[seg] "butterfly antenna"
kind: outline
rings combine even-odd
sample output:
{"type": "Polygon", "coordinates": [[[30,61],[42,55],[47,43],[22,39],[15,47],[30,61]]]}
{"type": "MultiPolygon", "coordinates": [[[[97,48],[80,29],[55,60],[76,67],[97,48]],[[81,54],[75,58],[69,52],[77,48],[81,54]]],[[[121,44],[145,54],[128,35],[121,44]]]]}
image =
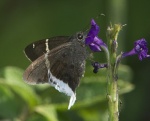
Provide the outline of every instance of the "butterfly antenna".
{"type": "Polygon", "coordinates": [[[96,19],[100,19],[98,18],[102,16],[105,17],[105,14],[103,13],[98,14],[95,18],[96,19]]]}
{"type": "Polygon", "coordinates": [[[86,26],[81,30],[84,32],[89,31],[90,26],[90,22],[89,21],[87,25],[86,23],[86,26]]]}

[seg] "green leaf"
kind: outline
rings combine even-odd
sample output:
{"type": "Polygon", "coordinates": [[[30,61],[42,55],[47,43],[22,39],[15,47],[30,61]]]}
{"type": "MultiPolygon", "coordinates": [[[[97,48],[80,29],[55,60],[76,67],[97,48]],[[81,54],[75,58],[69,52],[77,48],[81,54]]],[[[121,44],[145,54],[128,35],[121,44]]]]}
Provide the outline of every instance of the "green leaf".
{"type": "MultiPolygon", "coordinates": [[[[14,93],[8,88],[0,83],[0,117],[12,119],[18,115],[20,113],[21,109],[21,102],[17,100],[14,93]]],[[[0,82],[5,82],[5,81],[4,79],[0,79],[0,82]]]]}
{"type": "Polygon", "coordinates": [[[0,69],[0,77],[7,79],[5,80],[8,81],[12,82],[12,79],[14,81],[18,81],[24,83],[22,79],[23,71],[22,69],[15,67],[11,66],[7,66],[7,67],[0,69]]]}
{"type": "Polygon", "coordinates": [[[102,102],[98,103],[94,104],[96,105],[89,106],[85,108],[81,108],[80,110],[76,110],[79,116],[82,117],[83,120],[86,121],[108,121],[108,117],[107,106],[107,102],[102,102]]]}
{"type": "Polygon", "coordinates": [[[26,102],[29,107],[32,108],[36,105],[38,104],[39,100],[39,98],[32,87],[32,86],[29,85],[24,82],[22,78],[23,70],[20,69],[15,67],[7,67],[5,68],[0,70],[0,74],[4,79],[5,77],[5,81],[0,81],[0,84],[6,87],[7,88],[11,89],[13,91],[26,102]]]}
{"type": "Polygon", "coordinates": [[[56,110],[54,106],[52,105],[40,105],[42,106],[37,106],[34,111],[43,116],[46,118],[47,118],[48,121],[58,121],[56,110]]]}

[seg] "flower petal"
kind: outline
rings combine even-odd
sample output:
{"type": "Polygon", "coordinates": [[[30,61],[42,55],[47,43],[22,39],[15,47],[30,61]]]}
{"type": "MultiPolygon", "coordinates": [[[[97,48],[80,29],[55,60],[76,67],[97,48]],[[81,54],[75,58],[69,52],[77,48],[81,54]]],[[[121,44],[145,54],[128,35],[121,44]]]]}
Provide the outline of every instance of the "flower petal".
{"type": "Polygon", "coordinates": [[[92,63],[93,68],[94,66],[93,72],[96,73],[97,73],[100,68],[107,68],[108,67],[106,63],[102,64],[99,63],[99,62],[96,62],[92,63]]]}
{"type": "Polygon", "coordinates": [[[93,43],[99,45],[99,46],[103,45],[107,46],[106,45],[102,40],[103,39],[101,39],[96,36],[95,38],[94,36],[94,40],[93,43]]]}
{"type": "Polygon", "coordinates": [[[122,56],[123,58],[127,56],[131,56],[136,54],[136,53],[134,49],[133,48],[130,52],[126,52],[122,53],[122,56]]]}
{"type": "Polygon", "coordinates": [[[129,56],[137,54],[139,59],[140,60],[144,60],[142,59],[146,58],[150,56],[146,53],[148,53],[147,42],[143,37],[142,39],[135,41],[134,46],[134,48],[129,52],[123,53],[122,56],[123,57],[129,56]]]}
{"type": "Polygon", "coordinates": [[[94,20],[93,18],[91,21],[91,27],[88,34],[87,35],[86,40],[85,38],[85,43],[87,46],[88,44],[91,50],[96,52],[101,51],[101,47],[100,49],[101,45],[103,48],[107,48],[106,44],[101,40],[103,39],[98,38],[99,27],[94,20]]]}
{"type": "Polygon", "coordinates": [[[91,21],[91,27],[88,34],[87,33],[87,37],[85,43],[87,45],[88,45],[94,41],[94,37],[98,35],[99,31],[99,27],[94,20],[93,18],[91,21]]]}
{"type": "Polygon", "coordinates": [[[94,39],[92,38],[94,37],[89,36],[87,38],[86,36],[85,44],[88,45],[92,43],[94,39]]]}
{"type": "Polygon", "coordinates": [[[100,30],[99,27],[94,20],[93,18],[91,21],[91,26],[92,26],[90,30],[92,31],[88,32],[91,34],[89,35],[97,36],[100,30]]]}
{"type": "Polygon", "coordinates": [[[136,52],[138,53],[142,52],[140,51],[147,53],[148,51],[147,45],[147,41],[143,38],[141,39],[136,41],[134,44],[135,48],[134,46],[136,52]],[[143,50],[144,50],[145,51],[143,51],[143,50]]]}
{"type": "Polygon", "coordinates": [[[101,51],[100,47],[97,45],[93,43],[92,42],[89,46],[92,51],[97,52],[101,51]]]}

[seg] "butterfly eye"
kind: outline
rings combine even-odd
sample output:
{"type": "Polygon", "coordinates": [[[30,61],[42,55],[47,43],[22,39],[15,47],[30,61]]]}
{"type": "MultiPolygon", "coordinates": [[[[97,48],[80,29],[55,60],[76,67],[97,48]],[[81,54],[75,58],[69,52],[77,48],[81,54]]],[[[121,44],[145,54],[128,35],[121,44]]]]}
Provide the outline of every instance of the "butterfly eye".
{"type": "Polygon", "coordinates": [[[84,34],[80,33],[77,35],[77,39],[79,40],[82,40],[83,39],[83,35],[84,34]]]}

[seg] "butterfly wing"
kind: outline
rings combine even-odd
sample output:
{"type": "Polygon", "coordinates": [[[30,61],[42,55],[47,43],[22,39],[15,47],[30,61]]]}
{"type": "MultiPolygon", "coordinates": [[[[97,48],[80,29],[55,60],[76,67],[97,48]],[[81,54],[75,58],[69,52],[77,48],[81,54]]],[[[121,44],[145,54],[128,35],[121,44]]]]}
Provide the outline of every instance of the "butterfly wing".
{"type": "Polygon", "coordinates": [[[50,83],[51,86],[56,87],[54,88],[61,92],[62,92],[71,97],[68,109],[73,105],[76,99],[75,92],[76,89],[79,84],[80,78],[83,76],[85,68],[85,60],[87,57],[87,53],[86,49],[84,45],[84,42],[86,35],[81,39],[81,34],[77,34],[80,39],[78,39],[76,35],[69,38],[68,42],[65,43],[55,47],[52,50],[46,46],[46,53],[38,57],[40,55],[38,55],[34,58],[31,59],[34,60],[24,73],[23,77],[26,82],[31,84],[46,83],[50,83]],[[36,60],[34,59],[37,58],[36,60]]]}
{"type": "MultiPolygon", "coordinates": [[[[44,54],[34,61],[31,64],[26,70],[24,73],[23,77],[26,82],[31,84],[48,83],[52,83],[50,82],[49,82],[51,77],[49,77],[48,72],[49,70],[52,75],[49,75],[54,77],[57,79],[58,79],[64,83],[68,84],[70,88],[71,88],[74,92],[79,83],[80,78],[81,78],[84,73],[85,68],[85,64],[86,54],[85,56],[86,51],[85,48],[81,47],[80,50],[77,51],[77,50],[72,42],[69,42],[69,43],[59,46],[48,53],[44,54]],[[48,68],[48,62],[50,66],[48,68]],[[81,51],[81,53],[78,52],[81,51]]],[[[55,83],[54,81],[53,83],[55,83]]]]}
{"type": "MultiPolygon", "coordinates": [[[[57,62],[59,59],[59,58],[61,59],[61,57],[62,56],[58,57],[62,52],[63,54],[68,47],[69,49],[70,44],[66,44],[68,45],[64,45],[60,46],[63,47],[60,52],[59,48],[61,47],[58,47],[54,49],[48,53],[46,53],[41,56],[31,63],[29,67],[28,67],[24,73],[23,77],[26,82],[30,84],[48,83],[48,70],[52,65],[55,65],[55,61],[57,64],[57,62]],[[50,64],[50,66],[48,69],[46,61],[47,61],[47,60],[46,55],[48,56],[48,60],[50,64]],[[56,59],[57,57],[58,59],[56,59]],[[55,59],[57,60],[54,60],[55,59]]],[[[57,66],[56,67],[57,69],[57,66]]]]}
{"type": "Polygon", "coordinates": [[[34,61],[35,60],[39,57],[45,53],[49,50],[51,50],[56,47],[60,45],[69,41],[69,36],[56,36],[58,37],[54,37],[47,39],[40,40],[32,43],[27,46],[24,51],[25,54],[30,61],[34,61]]]}

